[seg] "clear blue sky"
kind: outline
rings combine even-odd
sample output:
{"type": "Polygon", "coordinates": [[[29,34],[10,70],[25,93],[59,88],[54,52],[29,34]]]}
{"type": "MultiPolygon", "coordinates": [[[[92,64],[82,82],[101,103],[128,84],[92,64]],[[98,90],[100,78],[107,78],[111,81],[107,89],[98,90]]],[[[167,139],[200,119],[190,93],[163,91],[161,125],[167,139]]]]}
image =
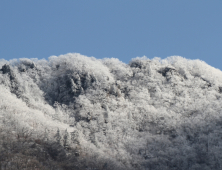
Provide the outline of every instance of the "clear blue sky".
{"type": "Polygon", "coordinates": [[[76,52],[81,54],[98,58],[113,57],[118,58],[127,64],[131,58],[145,55],[149,58],[158,57],[165,58],[172,55],[179,55],[191,59],[200,59],[217,68],[222,69],[222,0],[216,0],[134,0],[35,0],[0,0],[0,57],[8,60],[14,58],[47,58],[52,55],[56,55],[65,54],[71,52],[76,52]]]}

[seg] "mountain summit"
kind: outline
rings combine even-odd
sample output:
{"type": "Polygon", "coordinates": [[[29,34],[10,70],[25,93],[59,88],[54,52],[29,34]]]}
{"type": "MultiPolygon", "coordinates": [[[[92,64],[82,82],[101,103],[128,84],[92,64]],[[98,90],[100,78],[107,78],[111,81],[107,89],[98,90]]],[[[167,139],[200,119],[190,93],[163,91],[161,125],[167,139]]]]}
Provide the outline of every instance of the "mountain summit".
{"type": "Polygon", "coordinates": [[[11,169],[72,170],[82,169],[89,170],[200,170],[222,170],[222,72],[199,60],[190,60],[177,56],[173,56],[163,60],[159,58],[149,59],[145,57],[132,59],[130,63],[126,64],[114,58],[99,59],[71,53],[64,55],[51,57],[47,60],[27,59],[23,58],[18,60],[0,60],[0,169],[5,170],[11,169]]]}

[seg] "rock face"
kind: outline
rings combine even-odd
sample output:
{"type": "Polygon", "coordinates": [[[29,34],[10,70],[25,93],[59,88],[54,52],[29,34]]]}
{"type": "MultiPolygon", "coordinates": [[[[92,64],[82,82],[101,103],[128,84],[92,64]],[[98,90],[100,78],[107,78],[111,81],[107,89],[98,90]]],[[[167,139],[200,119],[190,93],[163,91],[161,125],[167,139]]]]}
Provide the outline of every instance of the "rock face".
{"type": "Polygon", "coordinates": [[[93,87],[92,84],[96,81],[95,77],[91,76],[88,74],[81,74],[76,73],[72,74],[69,74],[61,76],[54,80],[55,82],[51,82],[55,84],[56,83],[56,85],[51,88],[49,93],[46,94],[46,100],[50,101],[51,104],[57,101],[58,102],[62,104],[69,104],[69,103],[74,101],[80,94],[84,94],[84,91],[88,89],[93,87]]]}
{"type": "Polygon", "coordinates": [[[162,60],[155,58],[151,60],[146,58],[135,58],[129,64],[125,64],[116,59],[104,59],[100,60],[76,54],[69,54],[57,57],[51,57],[47,60],[21,59],[17,62],[0,61],[0,154],[0,167],[4,169],[17,169],[37,167],[41,169],[145,169],[160,170],[211,169],[220,170],[222,166],[221,158],[222,152],[221,142],[222,116],[222,72],[198,60],[190,60],[180,57],[172,57],[162,60]],[[7,154],[11,154],[14,159],[8,159],[7,154]],[[31,160],[29,164],[26,160],[31,160]]]}

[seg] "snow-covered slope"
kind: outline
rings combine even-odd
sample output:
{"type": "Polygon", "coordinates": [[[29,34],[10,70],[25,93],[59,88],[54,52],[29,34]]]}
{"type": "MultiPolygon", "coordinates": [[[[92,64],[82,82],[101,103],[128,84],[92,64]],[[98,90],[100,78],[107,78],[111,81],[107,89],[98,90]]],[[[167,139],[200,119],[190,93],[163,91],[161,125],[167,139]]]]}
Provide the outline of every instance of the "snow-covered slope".
{"type": "Polygon", "coordinates": [[[37,167],[41,169],[117,169],[172,170],[188,169],[193,170],[222,169],[222,72],[199,60],[190,60],[177,56],[170,57],[163,60],[156,58],[151,60],[145,57],[133,59],[128,65],[114,58],[97,59],[77,54],[67,54],[56,57],[52,56],[47,60],[25,59],[6,61],[0,59],[0,153],[0,165],[2,169],[12,168],[16,169],[37,167]]]}

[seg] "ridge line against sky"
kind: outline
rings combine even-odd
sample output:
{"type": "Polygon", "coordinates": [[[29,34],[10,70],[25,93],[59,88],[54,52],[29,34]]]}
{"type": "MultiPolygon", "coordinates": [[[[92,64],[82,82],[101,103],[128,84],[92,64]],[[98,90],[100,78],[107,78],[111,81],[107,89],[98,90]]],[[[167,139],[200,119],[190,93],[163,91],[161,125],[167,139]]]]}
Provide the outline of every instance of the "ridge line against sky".
{"type": "Polygon", "coordinates": [[[164,58],[175,55],[181,56],[190,59],[199,59],[216,68],[222,69],[221,63],[222,61],[221,53],[222,37],[221,30],[222,24],[221,19],[222,13],[221,9],[222,5],[222,1],[217,0],[213,1],[196,1],[186,0],[178,1],[174,0],[166,1],[162,0],[156,1],[146,1],[144,0],[137,2],[130,0],[114,1],[104,1],[100,0],[94,1],[70,1],[53,0],[45,1],[41,0],[37,1],[29,1],[25,0],[17,1],[14,0],[10,1],[0,1],[0,57],[9,60],[15,58],[47,58],[50,56],[70,53],[79,53],[88,56],[93,56],[97,58],[117,58],[127,64],[132,58],[146,56],[149,58],[158,57],[164,58]]]}

